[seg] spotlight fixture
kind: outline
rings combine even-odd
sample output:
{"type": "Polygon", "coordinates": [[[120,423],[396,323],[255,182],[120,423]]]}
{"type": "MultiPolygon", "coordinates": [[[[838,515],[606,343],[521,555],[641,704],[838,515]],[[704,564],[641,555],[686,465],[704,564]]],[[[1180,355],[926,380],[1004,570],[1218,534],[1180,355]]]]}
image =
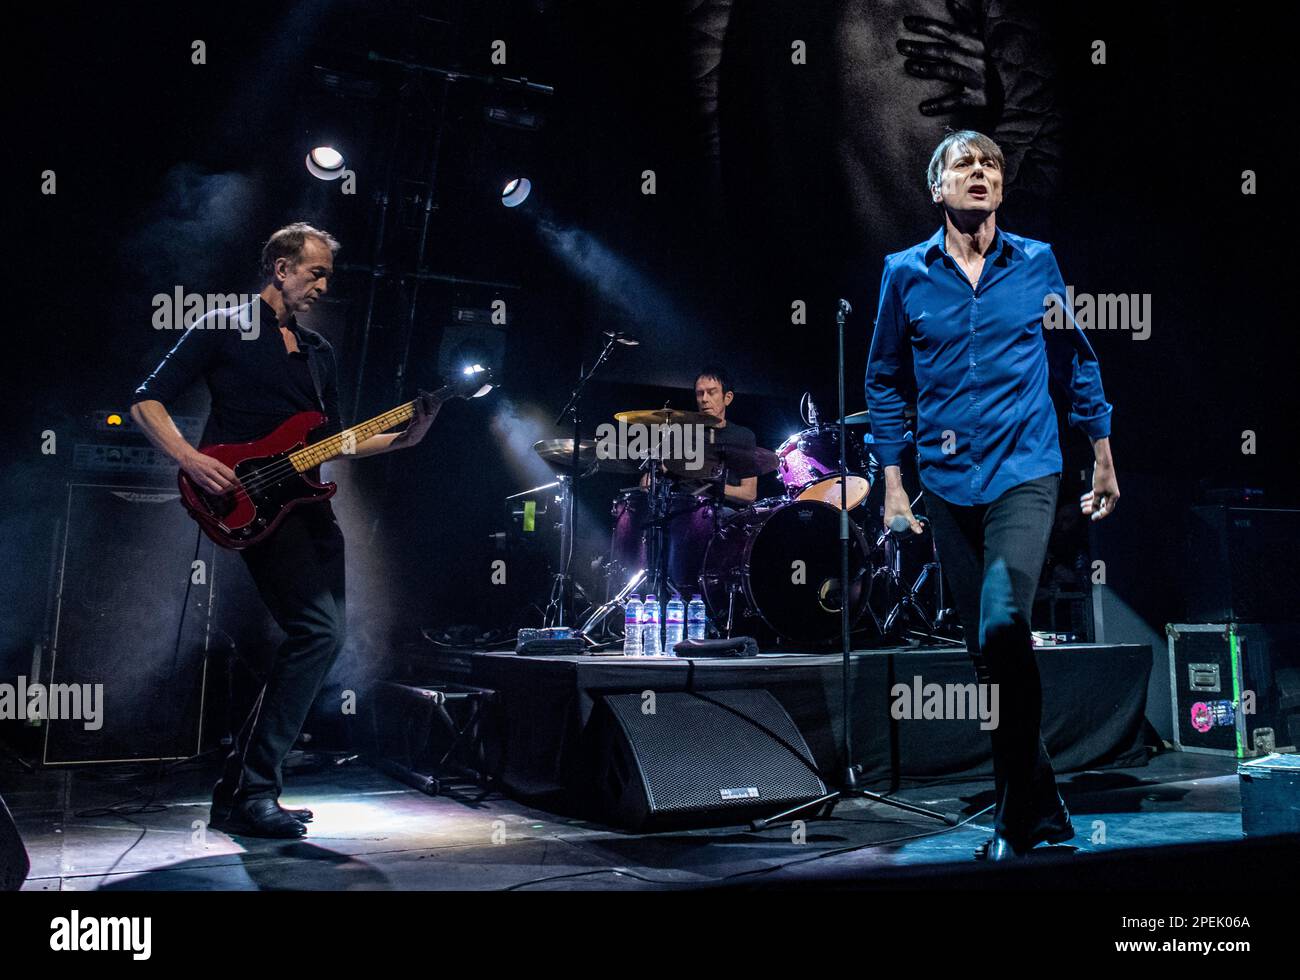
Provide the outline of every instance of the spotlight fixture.
{"type": "MultiPolygon", "coordinates": [[[[471,365],[466,365],[463,369],[463,374],[467,376],[473,376],[482,373],[486,371],[482,364],[476,362],[471,365]]],[[[490,392],[494,386],[491,382],[487,382],[480,387],[471,397],[476,398],[482,397],[490,392]]]]}
{"type": "Polygon", "coordinates": [[[521,205],[529,196],[532,185],[530,179],[523,177],[519,177],[510,180],[504,186],[501,193],[501,201],[504,206],[511,208],[521,205]]]}
{"type": "Polygon", "coordinates": [[[318,179],[326,181],[335,180],[343,174],[344,168],[344,159],[342,154],[334,148],[329,146],[319,146],[314,148],[306,155],[306,166],[309,172],[318,179]]]}
{"type": "Polygon", "coordinates": [[[485,107],[485,118],[491,123],[509,128],[530,131],[540,130],[544,123],[544,118],[541,114],[526,108],[513,108],[505,106],[496,105],[485,107]]]}

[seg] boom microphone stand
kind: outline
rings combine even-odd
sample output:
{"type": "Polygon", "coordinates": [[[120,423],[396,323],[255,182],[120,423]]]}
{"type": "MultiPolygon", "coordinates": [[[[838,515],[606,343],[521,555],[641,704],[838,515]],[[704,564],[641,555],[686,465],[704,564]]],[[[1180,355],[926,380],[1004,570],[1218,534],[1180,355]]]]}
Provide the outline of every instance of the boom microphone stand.
{"type": "Polygon", "coordinates": [[[565,626],[567,619],[572,619],[575,584],[571,571],[572,558],[576,542],[576,482],[580,474],[581,403],[584,390],[588,382],[609,357],[617,344],[635,346],[636,342],[619,332],[605,331],[606,343],[589,371],[581,364],[579,379],[568,400],[556,419],[556,425],[560,425],[568,414],[572,416],[573,442],[570,472],[567,479],[561,478],[564,515],[561,538],[561,561],[554,582],[551,600],[548,604],[545,619],[548,625],[565,626]],[[552,609],[556,617],[555,623],[551,623],[552,609]]]}
{"type": "Polygon", "coordinates": [[[861,767],[853,762],[852,733],[852,707],[850,695],[850,661],[849,510],[847,504],[846,418],[845,403],[845,320],[852,307],[842,297],[838,302],[836,317],[838,336],[839,459],[841,580],[842,702],[843,724],[841,746],[842,771],[840,789],[783,811],[771,817],[755,820],[750,825],[753,830],[761,830],[774,824],[785,822],[796,813],[816,808],[820,816],[829,817],[840,800],[851,797],[864,798],[956,826],[961,821],[956,816],[915,806],[900,800],[890,799],[863,789],[857,782],[861,767]]]}

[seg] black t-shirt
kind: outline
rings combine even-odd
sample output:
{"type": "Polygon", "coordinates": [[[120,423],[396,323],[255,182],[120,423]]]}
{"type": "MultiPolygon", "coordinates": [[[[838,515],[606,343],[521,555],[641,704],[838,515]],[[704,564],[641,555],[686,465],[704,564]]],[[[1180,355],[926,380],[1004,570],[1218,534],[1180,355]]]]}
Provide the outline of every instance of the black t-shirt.
{"type": "Polygon", "coordinates": [[[211,312],[183,334],[134,395],[132,401],[157,400],[168,406],[194,382],[202,377],[211,394],[211,411],[199,445],[252,441],[262,438],[298,412],[317,410],[326,414],[327,422],[310,435],[313,442],[342,431],[335,359],[331,345],[317,333],[299,325],[292,316],[287,326],[293,331],[300,350],[295,353],[287,352],[272,307],[259,297],[260,313],[255,329],[251,329],[250,306],[211,312]],[[320,380],[321,400],[317,396],[310,370],[313,360],[320,380]]]}
{"type": "MultiPolygon", "coordinates": [[[[709,428],[707,438],[714,445],[756,446],[756,438],[753,431],[729,420],[725,426],[709,428]]],[[[703,492],[709,485],[703,481],[682,479],[678,481],[677,488],[683,492],[696,493],[703,492]]],[[[744,478],[735,476],[729,473],[727,483],[728,487],[740,487],[744,478]]]]}
{"type": "MultiPolygon", "coordinates": [[[[710,441],[715,445],[731,445],[752,447],[756,446],[756,437],[753,431],[741,425],[728,421],[726,425],[709,429],[710,441]]],[[[743,478],[728,475],[727,486],[741,486],[743,478]]]]}

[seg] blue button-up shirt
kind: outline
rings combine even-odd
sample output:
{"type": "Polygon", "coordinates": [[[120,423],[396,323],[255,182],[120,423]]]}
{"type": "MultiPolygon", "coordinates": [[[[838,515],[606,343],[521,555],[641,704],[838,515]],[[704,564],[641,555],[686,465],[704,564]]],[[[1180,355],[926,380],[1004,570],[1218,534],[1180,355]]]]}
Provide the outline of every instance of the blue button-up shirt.
{"type": "Polygon", "coordinates": [[[1062,470],[1055,412],[1048,391],[1049,373],[1070,393],[1069,421],[1094,439],[1110,436],[1111,407],[1105,400],[1097,358],[1068,308],[1061,304],[1059,319],[1064,328],[1044,329],[1045,299],[1050,295],[1067,296],[1061,273],[1049,244],[998,230],[975,287],[944,247],[944,227],[929,240],[886,258],[865,384],[876,454],[883,465],[898,465],[910,443],[904,428],[904,406],[915,391],[917,410],[916,443],[923,485],[943,499],[961,505],[989,503],[1012,486],[1062,470]]]}

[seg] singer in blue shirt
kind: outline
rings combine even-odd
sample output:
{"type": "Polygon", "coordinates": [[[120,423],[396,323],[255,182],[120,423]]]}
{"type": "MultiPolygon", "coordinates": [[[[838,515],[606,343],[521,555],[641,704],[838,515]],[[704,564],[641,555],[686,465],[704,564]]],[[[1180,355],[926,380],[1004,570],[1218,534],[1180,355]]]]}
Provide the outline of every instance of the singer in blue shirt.
{"type": "Polygon", "coordinates": [[[1112,514],[1119,495],[1109,442],[1111,407],[1105,400],[1096,356],[1065,304],[1066,289],[1050,245],[998,229],[995,214],[1003,199],[1004,156],[988,136],[968,130],[947,135],[933,152],[926,183],[944,223],[930,240],[887,257],[865,380],[875,448],[886,477],[884,524],[923,533],[902,483],[900,464],[912,445],[904,428],[904,407],[913,395],[917,406],[916,442],[927,517],[981,683],[998,685],[1001,718],[991,731],[997,812],[994,836],[977,850],[976,857],[999,861],[1020,856],[1041,842],[1062,843],[1075,835],[1041,736],[1041,686],[1030,633],[1031,610],[1054,518],[1062,461],[1048,377],[1070,394],[1069,420],[1092,441],[1095,459],[1092,488],[1080,498],[1081,511],[1095,521],[1112,514]]]}

